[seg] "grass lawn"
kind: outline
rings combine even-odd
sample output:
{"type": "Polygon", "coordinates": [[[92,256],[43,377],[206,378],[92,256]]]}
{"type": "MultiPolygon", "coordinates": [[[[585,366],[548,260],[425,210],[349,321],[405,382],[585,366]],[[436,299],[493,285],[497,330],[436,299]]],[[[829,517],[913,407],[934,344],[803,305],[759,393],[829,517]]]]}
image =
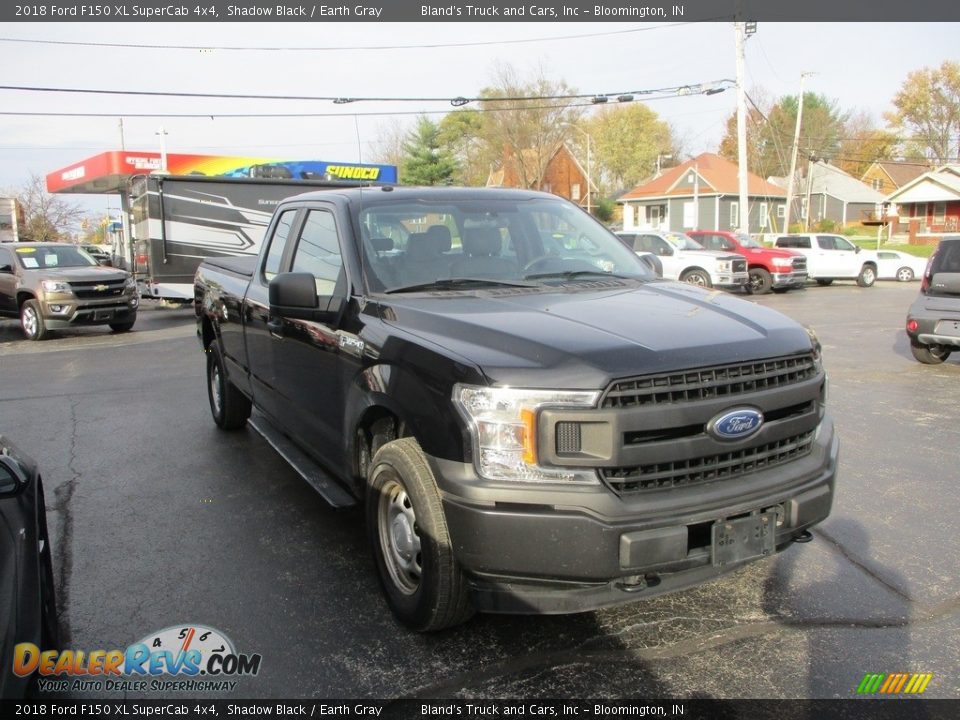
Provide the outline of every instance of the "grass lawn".
{"type": "MultiPolygon", "coordinates": [[[[937,245],[914,245],[883,242],[880,247],[881,250],[897,251],[921,257],[930,257],[936,249],[937,245]]],[[[876,237],[871,238],[862,236],[856,236],[847,239],[866,250],[877,250],[876,237]]]]}

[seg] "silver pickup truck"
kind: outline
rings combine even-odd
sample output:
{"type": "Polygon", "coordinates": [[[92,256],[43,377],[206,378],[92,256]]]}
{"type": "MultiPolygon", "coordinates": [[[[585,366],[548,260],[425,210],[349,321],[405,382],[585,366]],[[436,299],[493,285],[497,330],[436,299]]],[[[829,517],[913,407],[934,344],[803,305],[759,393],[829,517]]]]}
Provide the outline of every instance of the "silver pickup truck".
{"type": "Polygon", "coordinates": [[[76,246],[63,243],[10,243],[0,246],[0,317],[19,318],[25,337],[30,340],[43,340],[50,330],[83,325],[108,325],[115,332],[129,332],[136,320],[139,298],[133,277],[123,270],[100,266],[91,256],[76,246]]]}

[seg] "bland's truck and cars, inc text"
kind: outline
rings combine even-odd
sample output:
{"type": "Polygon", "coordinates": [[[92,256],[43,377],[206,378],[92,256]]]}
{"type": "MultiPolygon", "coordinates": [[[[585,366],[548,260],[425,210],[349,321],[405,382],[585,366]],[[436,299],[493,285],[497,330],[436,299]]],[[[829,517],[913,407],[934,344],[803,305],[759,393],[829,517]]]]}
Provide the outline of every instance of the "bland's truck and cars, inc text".
{"type": "Polygon", "coordinates": [[[810,538],[808,530],[831,510],[838,454],[819,343],[813,333],[773,310],[717,292],[656,279],[634,253],[579,208],[550,194],[511,190],[383,187],[329,189],[288,198],[277,206],[258,257],[207,259],[194,279],[198,333],[206,354],[209,402],[214,419],[224,430],[252,425],[335,507],[362,503],[382,587],[391,609],[408,626],[425,632],[464,622],[475,610],[520,613],[575,612],[635,600],[699,583],[810,538]]]}

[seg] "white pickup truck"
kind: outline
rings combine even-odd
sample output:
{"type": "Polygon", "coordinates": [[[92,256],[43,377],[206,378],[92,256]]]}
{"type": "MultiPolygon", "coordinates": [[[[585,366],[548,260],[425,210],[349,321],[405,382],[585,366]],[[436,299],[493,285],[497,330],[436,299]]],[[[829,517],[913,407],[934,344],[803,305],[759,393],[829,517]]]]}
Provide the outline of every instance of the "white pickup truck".
{"type": "Polygon", "coordinates": [[[748,282],[747,260],[744,256],[729,252],[708,250],[685,234],[666,231],[631,232],[623,231],[616,234],[638,254],[651,253],[659,259],[662,265],[662,278],[678,280],[706,287],[743,288],[748,282]]]}
{"type": "Polygon", "coordinates": [[[807,259],[807,276],[821,285],[830,285],[834,279],[854,279],[860,287],[871,287],[876,281],[878,274],[878,261],[876,252],[863,250],[842,236],[823,233],[804,233],[778,236],[775,242],[775,247],[793,250],[803,254],[807,259]]]}

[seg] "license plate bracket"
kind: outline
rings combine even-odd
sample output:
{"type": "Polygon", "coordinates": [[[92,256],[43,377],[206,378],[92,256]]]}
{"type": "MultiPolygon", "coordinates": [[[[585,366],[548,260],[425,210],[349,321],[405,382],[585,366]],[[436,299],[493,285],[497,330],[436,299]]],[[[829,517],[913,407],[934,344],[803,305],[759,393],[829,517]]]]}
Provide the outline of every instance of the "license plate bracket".
{"type": "Polygon", "coordinates": [[[776,519],[776,512],[766,512],[740,518],[715,522],[712,527],[712,562],[715,567],[723,567],[761,557],[772,555],[775,551],[776,519]]]}
{"type": "Polygon", "coordinates": [[[113,319],[114,315],[114,311],[110,310],[105,310],[101,311],[94,311],[94,321],[104,320],[108,320],[113,319]]]}

